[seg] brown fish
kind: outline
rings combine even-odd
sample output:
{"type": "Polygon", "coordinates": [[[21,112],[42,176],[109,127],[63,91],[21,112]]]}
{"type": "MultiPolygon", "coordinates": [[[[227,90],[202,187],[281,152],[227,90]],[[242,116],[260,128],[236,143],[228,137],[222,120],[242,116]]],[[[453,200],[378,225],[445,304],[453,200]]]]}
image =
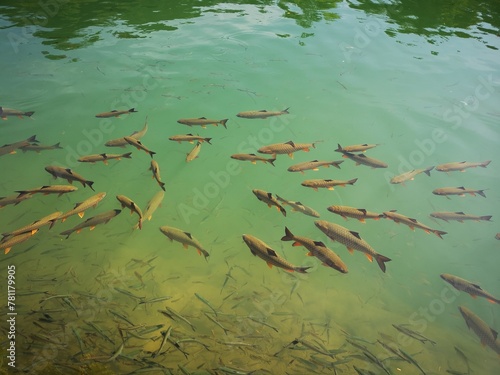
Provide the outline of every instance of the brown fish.
{"type": "Polygon", "coordinates": [[[387,168],[388,166],[387,164],[379,160],[372,158],[365,156],[367,155],[361,154],[355,154],[347,152],[343,152],[343,156],[344,158],[348,158],[352,160],[357,164],[355,165],[364,165],[368,166],[372,168],[387,168]]]}
{"type": "MultiPolygon", "coordinates": [[[[122,148],[130,144],[125,140],[124,136],[120,138],[114,139],[106,142],[104,146],[111,147],[122,147],[122,148]]],[[[139,140],[145,135],[148,129],[147,118],[146,116],[146,118],[145,123],[142,129],[138,131],[134,131],[129,137],[139,140]]]]}
{"type": "Polygon", "coordinates": [[[396,212],[396,210],[389,211],[383,212],[384,217],[393,221],[399,224],[400,223],[407,225],[413,231],[415,227],[423,230],[427,233],[433,233],[442,239],[442,235],[447,234],[447,232],[442,231],[433,229],[417,221],[416,219],[407,217],[403,215],[396,212]]]}
{"type": "Polygon", "coordinates": [[[347,185],[354,185],[354,184],[358,179],[359,178],[355,178],[350,180],[345,181],[343,180],[321,179],[316,179],[306,180],[301,183],[302,186],[312,188],[316,191],[318,191],[318,188],[326,188],[329,190],[334,190],[334,186],[340,186],[344,187],[347,185]]]}
{"type": "Polygon", "coordinates": [[[252,191],[257,198],[268,205],[268,207],[274,206],[284,215],[282,216],[286,216],[286,212],[285,208],[282,207],[277,200],[271,193],[261,190],[257,189],[253,189],[252,191]]]}
{"type": "Polygon", "coordinates": [[[337,161],[322,161],[314,160],[312,161],[300,163],[290,166],[287,170],[290,172],[299,172],[304,173],[305,170],[311,170],[318,171],[320,166],[321,167],[326,167],[333,166],[339,169],[340,169],[340,164],[343,163],[343,160],[337,161]]]}
{"type": "Polygon", "coordinates": [[[489,221],[492,217],[491,215],[479,216],[472,215],[461,212],[434,212],[430,214],[431,217],[439,219],[446,221],[457,221],[462,222],[466,220],[481,221],[489,221]]]}
{"type": "Polygon", "coordinates": [[[283,269],[289,272],[294,272],[305,273],[311,267],[299,267],[295,266],[279,256],[276,252],[261,240],[251,235],[244,234],[242,237],[244,241],[254,256],[257,256],[265,261],[269,267],[275,266],[283,269]]]}
{"type": "Polygon", "coordinates": [[[295,143],[292,141],[287,141],[289,142],[273,144],[262,147],[258,149],[258,153],[271,154],[274,159],[277,154],[288,154],[289,157],[293,159],[293,153],[301,150],[307,152],[309,151],[311,147],[315,148],[315,143],[317,142],[311,143],[295,143]]]}
{"type": "Polygon", "coordinates": [[[352,145],[344,147],[343,147],[339,144],[338,143],[338,147],[335,151],[343,153],[346,152],[352,153],[355,152],[364,152],[369,149],[373,148],[379,145],[380,144],[368,144],[364,144],[352,145]]]}
{"type": "Polygon", "coordinates": [[[415,169],[411,171],[401,174],[392,178],[390,181],[391,184],[400,184],[404,185],[405,182],[410,180],[414,180],[415,176],[419,174],[424,173],[430,176],[430,173],[434,166],[433,166],[423,169],[415,169]]]}
{"type": "Polygon", "coordinates": [[[121,203],[122,208],[128,208],[131,210],[131,214],[136,213],[139,217],[138,225],[139,229],[142,229],[142,225],[143,215],[141,210],[139,206],[129,198],[123,195],[118,195],[116,196],[117,200],[121,203]]]}
{"type": "Polygon", "coordinates": [[[44,169],[49,173],[56,179],[57,177],[66,179],[71,185],[73,181],[79,181],[85,187],[88,185],[91,189],[95,191],[92,185],[94,182],[86,179],[82,176],[74,172],[70,168],[66,169],[61,167],[55,166],[48,166],[44,169]]]}
{"type": "Polygon", "coordinates": [[[106,192],[101,192],[79,203],[76,203],[73,209],[59,216],[56,220],[61,220],[62,223],[69,217],[76,214],[81,218],[83,218],[86,210],[92,207],[96,208],[99,202],[106,196],[106,192]]]}
{"type": "MultiPolygon", "coordinates": [[[[163,198],[164,198],[164,191],[158,191],[148,203],[145,210],[143,214],[143,217],[149,221],[151,220],[153,214],[157,209],[157,208],[161,206],[163,198]]],[[[138,228],[138,224],[137,223],[134,228],[138,228]]]]}
{"type": "Polygon", "coordinates": [[[21,147],[19,148],[24,152],[29,151],[33,151],[39,153],[42,151],[51,150],[62,149],[64,148],[60,146],[60,142],[57,143],[53,145],[39,145],[35,143],[31,144],[21,147]]]}
{"type": "Polygon", "coordinates": [[[365,223],[365,219],[371,219],[378,220],[384,217],[384,214],[380,214],[373,212],[368,211],[365,209],[356,208],[347,206],[332,205],[327,208],[327,210],[333,213],[337,214],[342,216],[346,221],[348,217],[357,219],[361,222],[365,223]]]}
{"type": "Polygon", "coordinates": [[[150,154],[151,158],[153,158],[153,155],[157,153],[152,151],[151,151],[138,140],[132,137],[126,136],[124,138],[126,142],[135,147],[139,150],[142,150],[150,154]]]}
{"type": "Polygon", "coordinates": [[[209,257],[210,254],[203,247],[191,234],[180,229],[172,227],[167,226],[163,226],[159,228],[162,233],[166,236],[172,241],[176,241],[181,243],[186,250],[190,246],[194,247],[198,252],[199,255],[204,255],[205,259],[209,257]]]}
{"type": "Polygon", "coordinates": [[[27,194],[32,194],[41,193],[45,195],[50,194],[57,194],[60,196],[63,194],[76,191],[78,188],[74,186],[70,185],[46,185],[44,186],[32,189],[15,191],[20,194],[18,195],[21,196],[27,194]]]}
{"type": "Polygon", "coordinates": [[[465,162],[467,161],[459,162],[455,162],[447,163],[436,166],[435,170],[443,172],[459,171],[464,172],[464,170],[468,168],[479,167],[485,168],[490,164],[491,160],[487,160],[489,161],[479,162],[465,162]]]}
{"type": "Polygon", "coordinates": [[[256,110],[239,112],[236,116],[241,118],[252,119],[265,119],[269,117],[282,115],[285,114],[289,114],[288,109],[290,108],[287,108],[282,111],[276,111],[260,110],[256,110]]]}
{"type": "Polygon", "coordinates": [[[284,199],[277,195],[276,194],[276,198],[281,202],[286,205],[290,205],[292,207],[292,211],[300,212],[308,216],[316,217],[318,218],[321,216],[318,212],[311,208],[302,204],[301,202],[296,202],[284,199]]]}
{"type": "Polygon", "coordinates": [[[15,194],[17,195],[13,195],[6,197],[0,197],[0,208],[2,208],[8,205],[16,205],[23,201],[32,197],[32,195],[31,194],[27,194],[23,195],[15,194]]]}
{"type": "Polygon", "coordinates": [[[128,110],[113,110],[109,112],[105,112],[97,114],[95,117],[100,118],[102,118],[119,117],[120,115],[134,113],[139,112],[134,109],[136,108],[132,108],[128,110]]]}
{"type": "Polygon", "coordinates": [[[223,125],[227,130],[226,122],[227,124],[228,119],[216,120],[212,119],[208,119],[205,117],[202,117],[198,118],[190,118],[180,119],[176,122],[189,126],[200,126],[205,129],[207,125],[211,125],[218,126],[218,123],[219,124],[223,125]]]}
{"type": "Polygon", "coordinates": [[[127,152],[129,153],[117,154],[109,154],[105,153],[89,155],[81,157],[77,160],[80,162],[84,162],[95,163],[101,161],[105,164],[107,165],[108,164],[108,160],[117,159],[117,160],[121,160],[121,158],[131,158],[131,152],[127,152]]]}
{"type": "Polygon", "coordinates": [[[12,143],[13,144],[6,144],[0,147],[0,156],[2,156],[8,154],[15,154],[17,149],[31,145],[32,143],[36,143],[40,142],[36,139],[36,135],[34,135],[28,138],[28,139],[12,143]]]}
{"type": "Polygon", "coordinates": [[[482,346],[486,345],[493,349],[496,353],[500,355],[500,343],[498,339],[498,333],[493,329],[489,327],[486,323],[470,310],[462,306],[459,306],[459,310],[463,317],[469,329],[471,329],[480,339],[482,346]]]}
{"type": "Polygon", "coordinates": [[[235,154],[231,155],[231,158],[236,160],[245,161],[249,161],[253,164],[256,164],[257,161],[261,161],[265,163],[268,163],[274,166],[274,162],[277,158],[272,158],[266,159],[268,158],[261,157],[252,153],[253,154],[235,154]]]}
{"type": "Polygon", "coordinates": [[[35,234],[39,231],[39,229],[35,229],[35,230],[27,232],[14,236],[4,237],[0,242],[0,249],[4,249],[4,254],[8,254],[10,251],[12,247],[29,239],[35,234]]]}
{"type": "Polygon", "coordinates": [[[474,196],[477,194],[481,195],[481,196],[486,198],[485,192],[484,194],[485,189],[481,190],[477,190],[465,188],[466,187],[460,186],[462,187],[448,187],[435,189],[432,193],[436,195],[444,196],[448,197],[449,195],[453,195],[464,196],[467,194],[474,196]]]}
{"type": "Polygon", "coordinates": [[[320,260],[324,266],[330,267],[342,273],[348,273],[347,267],[337,254],[332,251],[333,250],[328,249],[324,243],[320,241],[315,241],[308,238],[293,235],[291,231],[285,226],[285,235],[280,239],[283,241],[294,241],[293,246],[303,246],[309,251],[308,256],[314,256],[320,260]]]}
{"type": "Polygon", "coordinates": [[[189,153],[187,153],[186,160],[186,162],[190,162],[198,158],[199,152],[201,151],[201,147],[202,143],[201,142],[197,142],[197,143],[189,153]]]}
{"type": "Polygon", "coordinates": [[[8,115],[9,116],[15,116],[22,119],[24,117],[22,116],[31,117],[34,113],[34,111],[22,111],[14,109],[2,107],[0,107],[0,116],[3,120],[7,120],[8,115]]]}
{"type": "Polygon", "coordinates": [[[54,224],[55,220],[60,216],[62,212],[55,212],[53,213],[33,222],[30,224],[16,230],[10,232],[6,232],[2,233],[3,238],[10,237],[19,235],[28,232],[34,232],[33,235],[40,228],[46,225],[50,225],[51,229],[54,224]]]}
{"type": "Polygon", "coordinates": [[[153,174],[153,179],[157,179],[156,180],[163,191],[165,191],[165,183],[161,181],[160,171],[158,163],[154,160],[151,160],[151,164],[149,170],[151,170],[153,174]]]}
{"type": "Polygon", "coordinates": [[[449,274],[441,274],[440,277],[444,280],[450,284],[456,289],[468,293],[471,297],[475,298],[480,297],[486,298],[490,303],[495,303],[500,304],[500,299],[496,298],[489,293],[485,291],[478,285],[456,276],[449,274]]]}
{"type": "Polygon", "coordinates": [[[188,142],[192,144],[195,142],[193,141],[202,142],[206,142],[210,144],[212,143],[210,142],[212,138],[197,136],[196,134],[196,136],[190,133],[191,134],[181,135],[176,135],[169,137],[169,140],[175,141],[179,143],[184,142],[188,142]]]}
{"type": "Polygon", "coordinates": [[[87,219],[85,222],[81,223],[74,227],[59,234],[69,237],[73,232],[80,233],[82,229],[87,228],[85,227],[90,227],[90,230],[93,230],[97,225],[101,224],[105,224],[109,222],[113,218],[120,214],[122,210],[115,209],[97,215],[87,219]]]}

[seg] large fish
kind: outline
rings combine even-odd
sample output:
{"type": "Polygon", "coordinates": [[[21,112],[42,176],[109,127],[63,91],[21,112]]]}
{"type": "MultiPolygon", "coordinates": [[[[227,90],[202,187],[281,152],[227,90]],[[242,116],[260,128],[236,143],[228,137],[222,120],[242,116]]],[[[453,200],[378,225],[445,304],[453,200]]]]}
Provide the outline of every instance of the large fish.
{"type": "Polygon", "coordinates": [[[286,108],[285,110],[279,111],[257,110],[245,111],[239,112],[236,116],[241,118],[252,119],[263,119],[274,116],[277,116],[285,114],[289,114],[288,109],[290,108],[286,108]]]}
{"type": "Polygon", "coordinates": [[[163,191],[165,191],[165,183],[161,181],[160,171],[158,163],[154,160],[151,160],[151,164],[149,170],[151,170],[153,175],[152,178],[155,179],[163,191]]]}
{"type": "Polygon", "coordinates": [[[274,206],[284,215],[282,216],[286,216],[286,212],[285,208],[281,206],[277,199],[271,193],[261,190],[257,189],[253,189],[252,191],[255,196],[261,201],[267,204],[268,206],[269,207],[274,206]]]}
{"type": "Polygon", "coordinates": [[[292,211],[300,212],[306,215],[319,218],[321,216],[318,212],[311,208],[302,204],[301,202],[296,202],[284,199],[277,195],[276,194],[276,198],[281,202],[286,205],[290,205],[292,207],[292,211]]]}
{"type": "Polygon", "coordinates": [[[101,192],[94,195],[80,203],[76,203],[73,209],[64,213],[57,218],[57,220],[61,220],[62,223],[69,217],[73,215],[77,215],[82,219],[86,210],[92,207],[95,208],[102,199],[106,196],[106,192],[101,192]]]}
{"type": "Polygon", "coordinates": [[[63,149],[64,148],[60,146],[60,142],[57,143],[53,145],[39,145],[35,143],[33,143],[19,148],[24,152],[29,151],[33,151],[39,153],[42,151],[59,149],[63,149]]]}
{"type": "Polygon", "coordinates": [[[495,303],[500,304],[500,299],[496,298],[489,293],[484,290],[478,285],[456,276],[449,274],[441,274],[440,277],[444,280],[450,284],[456,289],[468,293],[471,297],[475,298],[479,296],[487,299],[491,303],[495,303]]]}
{"type": "Polygon", "coordinates": [[[231,158],[236,160],[245,161],[249,161],[253,164],[256,164],[257,161],[261,161],[265,163],[268,163],[274,166],[274,162],[277,158],[272,158],[266,159],[268,158],[261,157],[252,153],[253,154],[235,154],[231,155],[231,158]]]}
{"type": "Polygon", "coordinates": [[[4,237],[0,242],[0,249],[4,249],[4,254],[8,254],[10,251],[12,247],[29,239],[35,234],[39,231],[39,229],[35,229],[35,230],[27,232],[14,236],[4,237]]]}
{"type": "Polygon", "coordinates": [[[347,185],[354,185],[354,184],[358,179],[359,178],[355,178],[350,180],[345,181],[343,180],[321,179],[316,179],[306,180],[301,183],[302,186],[312,188],[316,191],[318,191],[318,188],[326,188],[329,190],[334,190],[334,186],[340,186],[344,187],[347,185]]]}
{"type": "Polygon", "coordinates": [[[447,232],[442,231],[433,229],[420,222],[413,218],[410,218],[396,212],[396,210],[389,211],[383,212],[384,217],[393,221],[399,224],[400,223],[407,225],[413,231],[415,227],[423,230],[427,233],[433,233],[442,239],[442,235],[447,234],[447,232]]]}
{"type": "Polygon", "coordinates": [[[121,158],[131,158],[131,152],[127,152],[129,153],[117,154],[109,154],[105,153],[89,155],[81,157],[77,160],[80,162],[84,162],[95,163],[101,161],[105,164],[107,165],[108,164],[108,160],[117,159],[117,160],[121,160],[121,158]]]}
{"type": "Polygon", "coordinates": [[[452,195],[465,196],[465,194],[469,194],[473,196],[477,194],[481,195],[481,196],[486,198],[485,192],[484,194],[485,189],[481,190],[475,189],[477,190],[471,189],[466,188],[462,186],[460,187],[451,187],[439,188],[435,189],[432,193],[436,195],[444,196],[449,197],[447,196],[452,195]]]}
{"type": "Polygon", "coordinates": [[[197,158],[198,158],[199,152],[201,151],[201,147],[202,143],[201,142],[197,142],[197,143],[189,153],[187,153],[186,158],[186,162],[190,162],[197,158]]]}
{"type": "Polygon", "coordinates": [[[362,209],[346,206],[332,205],[326,209],[331,212],[341,216],[347,220],[348,217],[358,219],[359,221],[364,223],[366,219],[372,219],[377,220],[385,216],[384,214],[380,214],[373,212],[367,211],[366,209],[362,209]]]}
{"type": "Polygon", "coordinates": [[[176,241],[181,243],[186,250],[190,246],[194,247],[198,252],[199,255],[203,254],[204,258],[208,258],[209,254],[197,240],[189,233],[177,228],[167,226],[163,226],[159,228],[162,233],[166,236],[172,241],[176,241]]]}
{"type": "Polygon", "coordinates": [[[330,267],[342,273],[347,273],[348,271],[347,267],[337,254],[332,251],[333,250],[328,249],[324,243],[320,241],[315,241],[305,237],[297,236],[293,235],[291,231],[285,226],[285,235],[280,239],[283,241],[294,241],[293,246],[303,246],[309,251],[308,256],[314,256],[320,260],[324,266],[330,267]]]}
{"type": "Polygon", "coordinates": [[[340,164],[343,163],[343,160],[337,161],[322,161],[314,160],[312,161],[300,163],[290,166],[287,170],[290,172],[299,172],[304,173],[305,170],[311,170],[318,171],[320,166],[326,167],[333,166],[339,169],[340,169],[340,164]]]}
{"type": "Polygon", "coordinates": [[[287,141],[289,142],[273,144],[261,147],[258,150],[259,153],[270,154],[274,159],[277,154],[288,154],[289,158],[293,158],[293,153],[300,150],[308,152],[311,147],[315,148],[315,143],[317,142],[311,143],[295,143],[292,141],[287,141]]]}
{"type": "Polygon", "coordinates": [[[386,168],[389,166],[384,162],[380,161],[380,160],[368,157],[366,155],[362,154],[356,154],[347,152],[343,152],[343,156],[344,158],[348,158],[356,163],[356,165],[364,165],[368,166],[372,168],[386,168]]]}
{"type": "Polygon", "coordinates": [[[113,218],[120,214],[121,210],[119,209],[114,209],[97,215],[87,219],[85,222],[81,223],[74,227],[70,229],[60,233],[61,235],[65,235],[67,239],[73,232],[80,233],[82,229],[89,227],[92,231],[98,224],[105,224],[109,222],[113,218]]]}
{"type": "Polygon", "coordinates": [[[30,117],[34,114],[34,111],[22,111],[14,109],[2,107],[0,107],[0,116],[3,120],[7,120],[8,115],[9,116],[15,116],[19,118],[22,118],[23,116],[30,117]]]}
{"type": "Polygon", "coordinates": [[[380,144],[368,144],[364,144],[352,145],[343,147],[339,144],[338,143],[338,147],[335,151],[343,153],[346,152],[352,153],[355,152],[364,152],[369,149],[373,148],[379,145],[380,144]]]}
{"type": "Polygon", "coordinates": [[[136,108],[130,108],[132,109],[124,110],[114,110],[107,112],[100,113],[95,116],[95,117],[100,118],[119,117],[120,115],[134,113],[139,112],[134,109],[136,108]]]}
{"type": "Polygon", "coordinates": [[[196,134],[196,136],[190,133],[191,134],[181,135],[176,135],[169,137],[169,140],[176,141],[179,143],[184,142],[188,142],[192,144],[195,142],[193,141],[202,142],[206,142],[210,144],[212,143],[210,142],[212,138],[197,136],[196,134]]]}
{"type": "Polygon", "coordinates": [[[199,117],[201,118],[190,118],[180,119],[176,122],[189,126],[200,126],[205,129],[207,125],[211,125],[218,126],[218,123],[219,124],[223,125],[227,130],[226,122],[227,124],[228,119],[216,120],[212,119],[208,119],[204,117],[199,117]]]}
{"type": "Polygon", "coordinates": [[[16,153],[16,150],[30,145],[34,143],[40,142],[36,139],[36,135],[34,135],[24,140],[20,141],[12,143],[13,144],[6,144],[0,147],[0,156],[2,156],[8,154],[12,154],[16,153]]]}
{"type": "Polygon", "coordinates": [[[386,269],[385,263],[391,261],[391,259],[378,253],[365,241],[360,236],[358,232],[350,231],[346,228],[336,224],[321,220],[315,221],[315,225],[332,240],[337,241],[346,246],[349,252],[353,253],[355,249],[365,254],[371,263],[374,257],[381,270],[385,273],[386,269]]]}
{"type": "Polygon", "coordinates": [[[477,167],[481,167],[485,168],[490,164],[491,160],[487,160],[489,161],[479,162],[465,162],[467,161],[459,162],[454,162],[442,164],[435,167],[436,170],[439,171],[444,172],[459,171],[463,172],[465,169],[470,168],[477,167]]]}
{"type": "MultiPolygon", "coordinates": [[[[124,136],[120,138],[114,139],[106,142],[104,146],[113,147],[124,147],[130,144],[125,140],[124,136]]],[[[142,129],[138,131],[134,131],[129,137],[139,140],[145,135],[148,129],[147,118],[146,116],[146,120],[144,125],[142,129]]]]}
{"type": "Polygon", "coordinates": [[[157,153],[155,152],[150,150],[145,146],[138,140],[132,137],[128,136],[124,137],[124,138],[126,142],[135,147],[139,150],[142,150],[149,154],[151,157],[152,159],[153,157],[153,155],[157,153]]]}
{"type": "Polygon", "coordinates": [[[16,205],[23,201],[32,197],[32,195],[31,194],[27,194],[23,195],[16,194],[10,196],[4,197],[0,197],[0,208],[2,208],[8,205],[16,205]]]}
{"type": "MultiPolygon", "coordinates": [[[[151,220],[153,214],[161,204],[164,197],[164,191],[158,191],[148,203],[143,213],[143,217],[149,221],[151,220]]],[[[133,228],[138,228],[138,222],[135,227],[133,228]]]]}
{"type": "Polygon", "coordinates": [[[439,219],[446,221],[457,221],[462,222],[466,220],[481,221],[489,221],[493,217],[490,215],[479,216],[467,214],[463,212],[434,212],[430,214],[431,217],[439,219]]]}
{"type": "Polygon", "coordinates": [[[279,256],[276,252],[261,240],[251,235],[244,234],[242,237],[244,241],[254,256],[257,256],[265,261],[269,267],[275,266],[283,269],[289,272],[294,272],[305,273],[311,267],[299,267],[295,266],[279,256]]]}
{"type": "Polygon", "coordinates": [[[411,171],[403,173],[397,176],[393,177],[390,181],[391,184],[403,184],[403,186],[406,181],[412,180],[419,174],[424,173],[430,176],[430,173],[434,166],[433,166],[423,169],[415,169],[411,171]]]}
{"type": "Polygon", "coordinates": [[[141,210],[139,206],[133,201],[129,198],[123,195],[119,195],[115,196],[120,203],[122,207],[123,208],[128,208],[131,210],[131,214],[136,213],[139,217],[138,225],[139,229],[142,229],[142,225],[143,215],[141,210]]]}
{"type": "Polygon", "coordinates": [[[21,196],[27,194],[32,194],[41,193],[45,195],[50,194],[58,194],[59,197],[63,194],[76,191],[78,188],[74,186],[70,185],[46,185],[44,186],[25,190],[21,190],[15,191],[21,196]]]}
{"type": "Polygon", "coordinates": [[[64,168],[56,166],[48,166],[44,169],[56,179],[58,177],[67,180],[71,185],[75,181],[81,182],[84,187],[88,185],[91,189],[95,191],[92,185],[94,182],[86,179],[82,176],[74,172],[68,168],[64,168]]]}
{"type": "Polygon", "coordinates": [[[55,221],[63,212],[55,212],[53,213],[33,222],[30,224],[16,230],[9,232],[2,233],[3,238],[7,237],[16,236],[28,232],[35,232],[40,228],[46,225],[50,225],[50,229],[52,227],[55,221]]]}
{"type": "Polygon", "coordinates": [[[497,339],[498,335],[497,331],[491,328],[480,318],[470,310],[463,306],[459,306],[459,310],[465,321],[469,329],[471,329],[480,339],[482,345],[486,345],[493,349],[496,353],[500,355],[500,341],[497,339]]]}

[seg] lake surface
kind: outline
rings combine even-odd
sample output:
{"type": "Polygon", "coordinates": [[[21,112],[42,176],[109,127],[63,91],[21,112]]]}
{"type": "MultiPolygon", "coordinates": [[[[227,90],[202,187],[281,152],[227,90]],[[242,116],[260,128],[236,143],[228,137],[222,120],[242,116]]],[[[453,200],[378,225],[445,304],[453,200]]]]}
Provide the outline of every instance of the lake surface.
{"type": "Polygon", "coordinates": [[[0,156],[0,197],[46,185],[68,184],[63,178],[55,180],[43,169],[48,166],[66,167],[92,181],[96,193],[76,182],[77,191],[65,194],[34,194],[29,200],[0,208],[1,232],[10,232],[57,211],[65,212],[100,191],[107,196],[81,218],[75,215],[49,229],[47,225],[2,257],[2,371],[42,374],[212,373],[296,374],[421,373],[416,365],[385,349],[377,340],[410,355],[426,374],[499,374],[499,356],[469,329],[457,307],[466,306],[495,331],[500,329],[500,307],[482,298],[473,299],[439,278],[445,272],[478,284],[500,299],[500,241],[496,238],[500,208],[500,108],[500,6],[499,2],[327,1],[165,1],[70,2],[52,1],[3,1],[0,10],[1,82],[0,107],[36,112],[30,117],[9,116],[0,126],[0,144],[13,144],[35,135],[42,145],[60,144],[60,149],[18,152],[0,156]],[[391,259],[385,273],[358,251],[350,255],[345,245],[332,241],[314,226],[315,219],[284,205],[286,216],[256,199],[252,189],[260,189],[315,209],[323,219],[357,233],[376,251],[391,259]],[[149,128],[140,141],[155,154],[166,190],[162,205],[136,230],[138,215],[121,206],[115,196],[126,195],[144,211],[149,201],[161,190],[150,169],[151,155],[131,146],[112,148],[103,144],[141,130],[146,122],[149,128]],[[347,220],[326,210],[330,205],[343,205],[381,213],[392,210],[447,234],[440,237],[387,219],[347,220]],[[345,275],[307,255],[307,251],[282,240],[286,226],[293,234],[321,241],[347,264],[345,275]],[[309,150],[276,156],[275,164],[232,160],[234,153],[256,153],[261,146],[285,142],[314,143],[309,150]],[[245,234],[256,236],[292,265],[310,267],[305,274],[269,267],[251,252],[241,238],[245,234]],[[488,162],[492,164],[448,173],[433,170],[401,185],[389,183],[396,174],[450,162],[488,162]],[[378,144],[364,154],[387,163],[389,167],[373,169],[342,157],[337,145],[378,144]],[[191,234],[211,254],[206,261],[195,249],[170,240],[158,230],[162,226],[174,227],[191,234]],[[94,216],[116,208],[123,211],[109,223],[66,236],[59,234],[94,216]],[[199,157],[187,164],[186,155],[195,145],[170,141],[168,137],[189,133],[212,139],[202,143],[199,157]],[[286,171],[291,165],[312,160],[343,161],[339,170],[333,166],[301,174],[286,171]],[[493,217],[489,220],[448,222],[428,216],[440,210],[493,217]],[[354,180],[354,185],[315,190],[300,185],[306,179],[354,180]],[[484,196],[438,196],[431,193],[438,187],[462,187],[484,191],[484,196]],[[76,161],[84,155],[132,153],[131,157],[92,164],[76,161]],[[227,121],[226,126],[185,126],[176,120],[203,117],[227,121]],[[263,119],[246,119],[235,115],[243,111],[285,111],[290,113],[263,119]],[[137,112],[109,118],[95,118],[98,113],[135,108],[137,112]],[[408,328],[436,343],[403,335],[393,325],[408,328]],[[14,266],[15,292],[7,287],[8,268],[14,266]],[[15,361],[4,354],[12,352],[10,333],[15,333],[15,361]],[[14,329],[6,322],[16,312],[14,329]],[[172,313],[172,309],[190,322],[194,328],[172,313]],[[170,339],[160,346],[170,326],[170,339]],[[172,297],[155,303],[153,298],[172,297]]]}

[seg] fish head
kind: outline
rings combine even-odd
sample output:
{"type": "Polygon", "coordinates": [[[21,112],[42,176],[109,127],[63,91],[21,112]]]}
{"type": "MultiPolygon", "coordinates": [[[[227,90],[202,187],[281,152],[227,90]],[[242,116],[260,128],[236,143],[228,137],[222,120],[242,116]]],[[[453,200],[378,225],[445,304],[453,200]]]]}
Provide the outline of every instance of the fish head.
{"type": "Polygon", "coordinates": [[[326,209],[329,211],[333,213],[336,213],[338,209],[338,206],[330,206],[326,209]]]}

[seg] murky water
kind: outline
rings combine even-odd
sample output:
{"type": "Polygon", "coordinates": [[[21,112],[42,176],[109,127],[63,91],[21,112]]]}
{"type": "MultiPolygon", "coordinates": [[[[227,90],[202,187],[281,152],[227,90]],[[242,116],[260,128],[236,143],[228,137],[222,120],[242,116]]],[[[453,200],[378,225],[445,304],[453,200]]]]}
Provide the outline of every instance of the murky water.
{"type": "MultiPolygon", "coordinates": [[[[187,2],[127,2],[3,1],[0,10],[2,106],[36,113],[30,118],[10,117],[0,125],[0,144],[11,144],[35,135],[42,145],[60,144],[62,149],[1,155],[0,197],[45,185],[67,183],[53,178],[43,169],[50,165],[67,167],[93,181],[94,190],[108,194],[98,206],[87,210],[83,219],[75,215],[49,229],[47,225],[1,258],[4,323],[2,327],[2,371],[38,373],[247,373],[297,374],[316,373],[421,373],[417,366],[384,349],[377,339],[410,355],[427,374],[498,374],[498,355],[469,330],[457,307],[465,305],[493,329],[500,329],[499,306],[455,290],[439,277],[446,272],[479,284],[498,299],[500,295],[498,221],[500,203],[498,107],[500,84],[498,59],[500,8],[495,4],[417,3],[401,1],[391,5],[374,2],[307,1],[187,2]],[[151,175],[149,154],[131,147],[110,149],[103,143],[141,130],[146,121],[149,127],[141,142],[156,153],[166,191],[161,207],[136,231],[137,215],[126,208],[107,224],[65,237],[61,233],[98,214],[121,207],[115,195],[126,195],[143,210],[160,188],[151,175]],[[286,207],[286,217],[255,198],[251,189],[261,189],[316,209],[323,219],[355,231],[377,251],[390,258],[386,274],[357,251],[352,254],[314,227],[314,219],[286,207]],[[447,233],[443,238],[387,220],[346,220],[325,210],[329,205],[345,205],[377,212],[393,210],[447,233]],[[281,239],[285,226],[297,235],[321,241],[341,257],[350,271],[343,275],[281,239]],[[256,152],[261,146],[290,141],[316,144],[310,151],[278,156],[275,165],[234,161],[231,154],[256,152]],[[306,274],[284,272],[253,256],[241,238],[244,233],[256,236],[294,265],[311,267],[306,274]],[[388,183],[392,176],[452,161],[491,161],[490,165],[461,172],[420,174],[403,186],[388,183]],[[380,144],[365,154],[389,164],[385,170],[359,166],[336,151],[337,145],[380,144]],[[207,262],[192,248],[169,240],[158,229],[168,225],[191,233],[210,254],[207,262]],[[199,157],[188,164],[185,159],[193,144],[168,141],[170,136],[189,133],[212,138],[211,145],[203,142],[199,157]],[[333,167],[299,173],[287,172],[289,165],[312,160],[344,160],[339,169],[333,167]],[[348,179],[359,178],[353,186],[314,190],[300,185],[305,179],[348,179]],[[494,217],[489,221],[444,222],[428,215],[439,210],[494,217]],[[483,188],[486,196],[442,197],[431,194],[438,187],[483,188]],[[91,164],[76,160],[90,154],[132,152],[132,158],[91,164]],[[178,118],[228,119],[226,130],[223,126],[191,127],[177,123],[178,118]],[[236,117],[237,112],[252,110],[285,110],[290,113],[262,120],[236,117]],[[10,346],[8,313],[15,311],[15,370],[5,354],[10,346]],[[7,310],[7,278],[8,266],[15,265],[15,307],[7,310]],[[425,344],[398,332],[392,324],[409,328],[435,342],[425,344]],[[108,119],[95,118],[99,112],[134,108],[139,112],[108,119]],[[169,307],[192,323],[194,330],[180,318],[163,314],[169,307]],[[171,327],[170,339],[161,348],[162,332],[171,327]],[[150,299],[167,296],[171,299],[149,303],[150,299]],[[144,329],[154,325],[163,325],[146,334],[144,329]],[[215,308],[216,314],[195,293],[215,308]]],[[[96,193],[76,182],[77,191],[59,196],[36,194],[26,201],[0,209],[1,232],[10,232],[56,211],[65,212],[96,193]]]]}

